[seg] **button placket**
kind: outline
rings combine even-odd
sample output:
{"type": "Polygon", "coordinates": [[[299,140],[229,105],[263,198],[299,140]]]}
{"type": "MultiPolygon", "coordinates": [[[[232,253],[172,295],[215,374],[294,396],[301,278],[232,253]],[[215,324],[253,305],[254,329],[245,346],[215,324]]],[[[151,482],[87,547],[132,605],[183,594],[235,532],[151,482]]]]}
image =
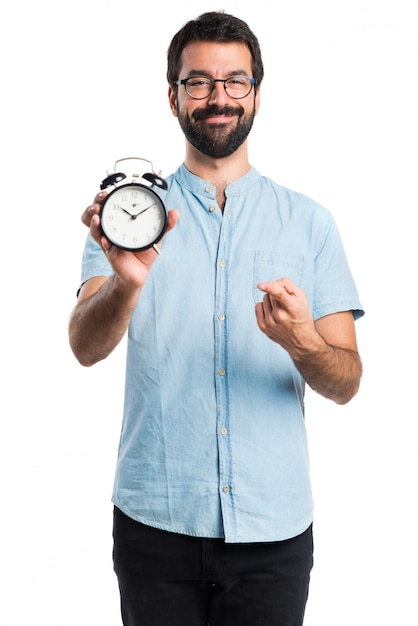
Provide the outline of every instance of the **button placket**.
{"type": "Polygon", "coordinates": [[[226,219],[226,213],[224,212],[218,246],[218,260],[216,266],[216,288],[215,301],[216,311],[215,336],[216,364],[215,368],[216,374],[215,381],[218,407],[217,422],[219,461],[219,489],[222,496],[221,500],[222,516],[225,524],[229,525],[231,519],[230,504],[230,498],[232,491],[231,445],[229,424],[228,375],[228,293],[230,241],[233,220],[230,218],[226,219]]]}

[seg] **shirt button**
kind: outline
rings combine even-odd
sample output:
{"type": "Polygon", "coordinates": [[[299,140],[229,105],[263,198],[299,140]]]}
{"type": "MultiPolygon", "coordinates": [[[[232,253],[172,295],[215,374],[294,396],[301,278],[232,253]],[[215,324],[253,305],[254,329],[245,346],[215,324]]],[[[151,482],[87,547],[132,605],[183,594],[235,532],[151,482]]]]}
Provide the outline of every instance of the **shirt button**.
{"type": "Polygon", "coordinates": [[[227,371],[223,368],[221,368],[218,370],[218,374],[221,376],[225,376],[226,372],[227,371]]]}
{"type": "Polygon", "coordinates": [[[205,191],[208,193],[212,192],[211,191],[211,187],[210,186],[206,186],[205,191]]]}
{"type": "Polygon", "coordinates": [[[219,314],[218,317],[219,321],[224,321],[225,319],[225,315],[223,314],[219,314]]]}
{"type": "Polygon", "coordinates": [[[226,427],[222,427],[220,431],[222,435],[226,435],[228,432],[227,428],[226,427]]]}
{"type": "Polygon", "coordinates": [[[225,485],[222,489],[222,490],[225,494],[229,493],[230,489],[231,488],[227,485],[225,485]]]}
{"type": "Polygon", "coordinates": [[[212,206],[209,208],[210,213],[211,212],[212,213],[216,211],[216,207],[212,206]]]}
{"type": "Polygon", "coordinates": [[[220,263],[220,267],[223,268],[227,267],[226,266],[226,262],[225,261],[221,261],[220,263]]]}

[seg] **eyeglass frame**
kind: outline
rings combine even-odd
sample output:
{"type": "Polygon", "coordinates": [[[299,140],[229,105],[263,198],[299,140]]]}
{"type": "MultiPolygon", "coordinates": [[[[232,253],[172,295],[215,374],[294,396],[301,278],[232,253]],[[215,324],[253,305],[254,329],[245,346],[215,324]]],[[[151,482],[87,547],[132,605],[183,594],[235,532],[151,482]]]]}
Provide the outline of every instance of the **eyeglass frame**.
{"type": "Polygon", "coordinates": [[[202,75],[202,76],[196,75],[198,76],[190,76],[184,79],[179,79],[174,82],[175,86],[184,85],[187,95],[191,98],[197,100],[202,100],[209,97],[213,92],[216,82],[223,82],[225,91],[228,96],[234,99],[242,99],[248,96],[257,83],[257,81],[255,78],[244,75],[233,75],[225,79],[213,79],[207,76],[202,75]],[[202,97],[197,97],[190,95],[187,89],[187,81],[191,80],[194,78],[201,78],[199,77],[205,78],[211,81],[212,85],[211,91],[206,95],[202,97]],[[250,80],[250,88],[248,93],[243,96],[236,97],[229,94],[227,90],[226,82],[235,78],[244,78],[250,80]]]}

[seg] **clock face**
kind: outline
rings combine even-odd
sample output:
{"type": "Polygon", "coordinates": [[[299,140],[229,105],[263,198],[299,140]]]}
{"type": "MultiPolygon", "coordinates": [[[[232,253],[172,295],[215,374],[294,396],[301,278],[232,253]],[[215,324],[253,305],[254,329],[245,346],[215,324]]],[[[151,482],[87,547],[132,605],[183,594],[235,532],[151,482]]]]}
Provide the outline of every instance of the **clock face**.
{"type": "Polygon", "coordinates": [[[139,184],[127,184],[119,187],[112,191],[106,199],[101,211],[101,226],[105,236],[116,246],[126,250],[137,251],[147,249],[160,240],[167,226],[167,213],[161,198],[151,189],[139,184]]]}

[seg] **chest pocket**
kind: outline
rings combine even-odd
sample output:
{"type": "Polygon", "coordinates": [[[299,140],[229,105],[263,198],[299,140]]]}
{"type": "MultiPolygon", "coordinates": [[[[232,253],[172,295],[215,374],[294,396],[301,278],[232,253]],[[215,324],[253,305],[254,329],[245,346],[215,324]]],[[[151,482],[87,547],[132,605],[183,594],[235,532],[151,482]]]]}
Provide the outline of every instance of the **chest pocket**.
{"type": "Polygon", "coordinates": [[[261,282],[267,282],[286,277],[293,281],[297,286],[302,287],[304,267],[304,257],[285,253],[279,253],[268,250],[255,250],[254,256],[253,279],[253,296],[256,303],[262,300],[264,293],[257,289],[256,285],[261,282]]]}

